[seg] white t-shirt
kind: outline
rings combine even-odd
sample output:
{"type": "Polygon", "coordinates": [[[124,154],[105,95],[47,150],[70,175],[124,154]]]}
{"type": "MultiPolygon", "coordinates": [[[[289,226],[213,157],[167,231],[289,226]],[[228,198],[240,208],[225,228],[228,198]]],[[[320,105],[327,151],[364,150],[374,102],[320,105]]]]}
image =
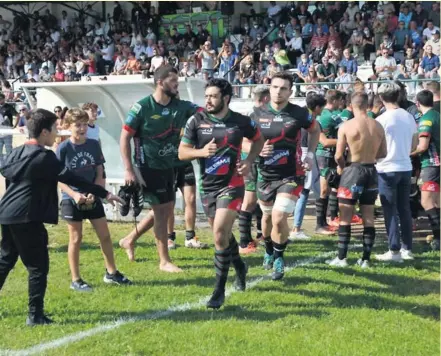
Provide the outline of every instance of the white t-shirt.
{"type": "Polygon", "coordinates": [[[95,122],[95,124],[93,127],[89,125],[88,124],[87,137],[89,139],[91,139],[99,141],[99,136],[100,132],[99,127],[95,122]]]}
{"type": "Polygon", "coordinates": [[[417,133],[417,125],[412,115],[402,108],[392,110],[388,110],[376,119],[384,128],[387,146],[387,155],[385,158],[378,161],[376,166],[378,173],[401,172],[412,171],[412,166],[410,156],[412,145],[412,141],[413,135],[417,133]]]}
{"type": "Polygon", "coordinates": [[[422,35],[426,37],[429,41],[431,39],[433,35],[436,31],[440,31],[440,28],[436,26],[433,26],[435,27],[431,30],[428,28],[424,29],[422,35]]]}

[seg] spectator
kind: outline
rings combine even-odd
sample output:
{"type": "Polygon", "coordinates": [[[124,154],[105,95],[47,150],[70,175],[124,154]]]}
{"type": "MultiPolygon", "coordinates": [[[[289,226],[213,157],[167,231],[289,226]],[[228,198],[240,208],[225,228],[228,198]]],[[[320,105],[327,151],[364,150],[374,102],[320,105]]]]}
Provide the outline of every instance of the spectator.
{"type": "Polygon", "coordinates": [[[394,51],[393,50],[393,42],[388,35],[389,34],[384,34],[383,39],[383,40],[378,48],[377,52],[377,56],[381,55],[381,54],[384,49],[388,51],[390,55],[393,55],[394,51]]]}
{"type": "Polygon", "coordinates": [[[429,18],[428,11],[424,10],[421,4],[422,3],[417,3],[415,9],[416,10],[412,13],[412,17],[411,20],[416,22],[418,30],[421,31],[426,27],[427,21],[429,18]]]}
{"type": "Polygon", "coordinates": [[[265,32],[262,26],[261,26],[256,22],[254,20],[253,24],[253,28],[250,30],[249,35],[253,40],[256,40],[258,36],[259,35],[263,36],[265,32]]]}
{"type": "Polygon", "coordinates": [[[405,28],[405,24],[404,21],[400,21],[398,27],[393,34],[393,40],[392,38],[393,46],[393,50],[397,52],[398,51],[402,51],[407,45],[409,41],[409,30],[405,28]]]}
{"type": "Polygon", "coordinates": [[[257,65],[256,73],[255,78],[256,78],[255,80],[256,84],[263,84],[267,76],[267,72],[262,63],[260,61],[257,65]]]}
{"type": "Polygon", "coordinates": [[[300,25],[299,27],[298,21],[296,17],[292,17],[290,20],[290,21],[285,28],[285,36],[288,42],[289,41],[295,37],[295,32],[296,30],[300,30],[300,25]]]}
{"type": "Polygon", "coordinates": [[[395,10],[387,9],[383,9],[385,16],[386,14],[387,20],[387,32],[391,34],[394,33],[397,28],[398,28],[399,20],[398,16],[395,14],[395,10]]]}
{"type": "Polygon", "coordinates": [[[336,32],[335,28],[332,24],[329,28],[328,43],[334,42],[336,47],[340,49],[342,48],[342,42],[341,44],[340,34],[336,32]]]}
{"type": "MultiPolygon", "coordinates": [[[[18,120],[18,114],[14,106],[6,102],[5,95],[2,93],[0,93],[0,126],[9,128],[16,127],[18,120]]],[[[0,135],[0,167],[2,167],[4,163],[5,158],[12,150],[12,135],[0,135]],[[3,150],[5,150],[5,154],[3,154],[3,150]]]]}
{"type": "Polygon", "coordinates": [[[300,19],[300,23],[302,30],[301,28],[302,38],[303,44],[304,46],[309,44],[312,38],[313,34],[313,26],[312,26],[310,18],[308,19],[303,17],[303,18],[300,19]]]}
{"type": "Polygon", "coordinates": [[[409,6],[406,4],[402,4],[400,9],[399,18],[399,22],[404,22],[404,25],[405,29],[409,29],[409,25],[411,21],[413,18],[413,13],[409,11],[409,6]]]}
{"type": "Polygon", "coordinates": [[[374,39],[373,35],[368,27],[365,27],[363,33],[363,52],[365,63],[366,65],[370,65],[370,57],[371,53],[375,53],[374,39]]]}
{"type": "Polygon", "coordinates": [[[219,71],[218,74],[219,78],[225,79],[231,83],[233,82],[235,73],[233,69],[237,65],[238,61],[238,56],[232,52],[232,48],[230,44],[224,44],[221,51],[218,56],[217,61],[216,67],[219,67],[219,71]]]}
{"type": "Polygon", "coordinates": [[[277,25],[278,25],[280,24],[282,8],[274,1],[270,1],[270,6],[267,11],[267,16],[264,20],[266,26],[271,23],[271,21],[277,25]]]}
{"type": "Polygon", "coordinates": [[[195,75],[194,71],[191,69],[188,62],[184,62],[183,65],[182,69],[180,70],[179,75],[181,77],[194,77],[195,75]]]}
{"type": "Polygon", "coordinates": [[[56,82],[64,82],[65,80],[65,75],[61,67],[58,66],[57,65],[55,74],[53,78],[56,82]]]}
{"type": "Polygon", "coordinates": [[[348,2],[348,6],[345,12],[348,15],[350,19],[354,19],[356,14],[360,12],[359,6],[355,3],[355,2],[352,1],[348,2]]]}
{"type": "Polygon", "coordinates": [[[432,52],[432,48],[430,45],[425,47],[425,54],[420,63],[420,71],[424,72],[424,77],[427,78],[439,78],[438,72],[440,65],[439,57],[433,54],[432,52]]]}
{"type": "MultiPolygon", "coordinates": [[[[237,80],[235,78],[234,84],[238,85],[240,84],[244,85],[245,84],[254,84],[255,74],[255,69],[252,57],[253,56],[249,55],[241,62],[237,80]]],[[[235,87],[236,95],[238,95],[240,89],[239,87],[235,87]]]]}
{"type": "Polygon", "coordinates": [[[375,64],[375,68],[376,74],[380,80],[393,79],[393,75],[395,71],[397,68],[395,59],[389,55],[389,50],[386,48],[384,48],[381,53],[381,56],[376,59],[375,64]]]}
{"type": "Polygon", "coordinates": [[[373,29],[375,40],[375,48],[378,49],[383,38],[383,36],[386,32],[387,28],[387,23],[383,14],[382,11],[379,11],[377,16],[373,24],[373,29]]]}
{"type": "Polygon", "coordinates": [[[308,73],[306,76],[304,80],[304,82],[309,84],[305,86],[306,95],[310,92],[312,91],[317,93],[322,94],[322,86],[318,85],[319,79],[317,75],[317,73],[313,65],[308,69],[308,73]]]}
{"type": "MultiPolygon", "coordinates": [[[[406,48],[406,56],[404,60],[404,65],[401,65],[396,79],[411,79],[415,80],[418,79],[418,70],[419,64],[418,59],[415,58],[413,54],[412,48],[406,48]]],[[[407,84],[409,88],[409,94],[414,95],[416,91],[417,82],[411,82],[407,84]]]]}
{"type": "Polygon", "coordinates": [[[168,64],[173,67],[179,70],[179,59],[176,55],[176,53],[172,48],[169,52],[167,60],[167,64],[168,64]]]}
{"type": "Polygon", "coordinates": [[[269,84],[272,77],[277,73],[282,71],[281,67],[277,64],[275,58],[271,58],[270,63],[267,68],[267,76],[265,79],[265,83],[263,84],[269,84]]]}
{"type": "Polygon", "coordinates": [[[340,26],[339,28],[341,37],[341,41],[343,45],[345,45],[349,39],[353,30],[356,28],[355,24],[352,20],[353,18],[354,17],[350,18],[347,12],[345,12],[343,16],[343,20],[340,22],[340,26]]]}
{"type": "Polygon", "coordinates": [[[331,41],[326,51],[324,56],[325,56],[329,58],[329,62],[333,64],[336,68],[337,67],[341,60],[342,54],[341,49],[337,48],[335,41],[331,41]]]}
{"type": "Polygon", "coordinates": [[[417,29],[417,24],[413,20],[410,24],[410,35],[409,33],[410,40],[410,44],[409,46],[414,49],[415,52],[419,52],[420,48],[422,47],[423,41],[422,37],[420,33],[417,29]]]}
{"type": "MultiPolygon", "coordinates": [[[[305,80],[309,72],[309,68],[311,67],[311,63],[308,60],[308,58],[306,54],[302,54],[301,57],[301,61],[297,66],[297,70],[298,70],[296,74],[294,74],[295,83],[305,83],[305,80]]],[[[301,94],[300,86],[296,84],[295,89],[295,96],[299,96],[303,94],[301,94]]]]}
{"type": "Polygon", "coordinates": [[[199,46],[203,45],[208,39],[208,38],[210,35],[208,31],[201,26],[203,25],[199,23],[198,22],[197,27],[196,44],[199,46]]]}
{"type": "MultiPolygon", "coordinates": [[[[324,56],[322,59],[322,64],[318,65],[317,71],[317,75],[320,82],[332,82],[335,80],[336,76],[336,67],[331,63],[329,63],[329,61],[328,57],[324,56]]],[[[329,89],[334,89],[334,85],[329,85],[329,89]]]]}
{"type": "Polygon", "coordinates": [[[343,66],[346,67],[346,72],[352,76],[356,76],[357,75],[358,67],[357,62],[351,55],[349,49],[345,49],[343,52],[343,58],[339,64],[339,66],[343,66]]]}
{"type": "Polygon", "coordinates": [[[206,80],[213,77],[214,71],[215,61],[216,55],[215,51],[211,48],[211,43],[207,41],[201,49],[201,51],[198,56],[202,61],[202,72],[206,80]]]}
{"type": "Polygon", "coordinates": [[[38,74],[34,73],[35,72],[31,69],[30,68],[26,74],[26,81],[29,82],[38,82],[39,80],[38,74]]]}
{"type": "Polygon", "coordinates": [[[110,74],[114,75],[118,75],[123,74],[127,63],[127,61],[123,56],[121,53],[119,53],[115,62],[114,69],[114,71],[110,74]]]}
{"type": "Polygon", "coordinates": [[[277,40],[278,36],[278,32],[275,26],[275,22],[270,20],[269,25],[267,32],[265,33],[266,39],[269,42],[267,43],[272,43],[277,40]]]}
{"type": "Polygon", "coordinates": [[[337,84],[337,90],[344,91],[342,92],[347,92],[352,85],[350,84],[343,84],[346,83],[351,83],[353,80],[352,76],[348,73],[347,72],[347,67],[343,66],[340,66],[338,70],[338,75],[335,81],[335,82],[340,84],[337,84]]]}
{"type": "Polygon", "coordinates": [[[405,110],[400,108],[398,104],[401,89],[396,83],[387,83],[381,85],[378,91],[386,111],[376,119],[383,127],[386,135],[387,155],[384,159],[379,160],[376,166],[378,173],[378,185],[381,202],[383,209],[389,244],[389,251],[382,255],[376,255],[376,258],[382,261],[402,262],[402,253],[409,254],[412,248],[412,221],[409,198],[411,182],[412,166],[409,154],[416,148],[416,138],[417,128],[414,118],[405,110]],[[401,247],[400,236],[403,242],[401,247]]]}
{"type": "Polygon", "coordinates": [[[296,64],[297,58],[300,57],[303,52],[303,42],[301,37],[301,33],[297,30],[295,30],[294,33],[294,37],[292,37],[289,41],[285,33],[285,43],[289,60],[292,64],[296,64]]]}
{"type": "Polygon", "coordinates": [[[361,51],[361,50],[363,43],[363,34],[357,30],[355,28],[351,37],[348,42],[347,47],[348,49],[352,49],[352,53],[356,59],[361,51]]]}
{"type": "Polygon", "coordinates": [[[22,127],[26,127],[28,112],[26,105],[20,105],[19,108],[19,116],[18,120],[17,127],[22,128],[22,127]]]}
{"type": "Polygon", "coordinates": [[[133,51],[132,53],[130,53],[124,72],[124,74],[137,74],[141,73],[140,68],[140,64],[138,60],[136,59],[135,54],[133,51]]]}
{"type": "Polygon", "coordinates": [[[152,74],[156,72],[157,68],[158,69],[165,64],[165,60],[164,57],[159,54],[157,49],[155,48],[153,51],[153,56],[151,59],[150,73],[152,74]]]}
{"type": "Polygon", "coordinates": [[[430,12],[429,13],[428,18],[432,20],[434,25],[437,27],[440,27],[440,5],[438,2],[434,1],[432,4],[432,8],[430,12]]]}
{"type": "Polygon", "coordinates": [[[274,57],[277,63],[283,69],[281,70],[286,70],[290,68],[291,67],[291,63],[289,59],[286,51],[282,49],[279,49],[274,52],[274,57]]]}
{"type": "Polygon", "coordinates": [[[324,34],[321,27],[318,27],[315,34],[314,35],[311,40],[311,55],[313,59],[314,62],[319,62],[319,61],[323,56],[325,52],[326,48],[328,44],[328,35],[324,34]]]}
{"type": "Polygon", "coordinates": [[[427,24],[427,28],[425,28],[422,34],[423,36],[426,40],[430,40],[431,39],[433,34],[440,31],[440,28],[434,25],[432,20],[428,20],[427,24]]]}
{"type": "Polygon", "coordinates": [[[433,34],[431,39],[426,42],[424,49],[426,49],[427,46],[430,46],[432,49],[432,53],[437,56],[439,57],[440,55],[440,41],[439,43],[440,37],[440,33],[439,31],[435,31],[435,33],[433,34]]]}
{"type": "Polygon", "coordinates": [[[51,81],[51,75],[48,70],[48,68],[47,66],[43,66],[41,70],[39,76],[39,81],[43,82],[47,82],[51,81]]]}
{"type": "Polygon", "coordinates": [[[294,11],[293,17],[297,17],[301,23],[302,19],[304,19],[306,24],[307,20],[312,20],[312,16],[310,12],[307,9],[307,5],[303,4],[305,3],[300,3],[300,4],[299,8],[294,11]]]}

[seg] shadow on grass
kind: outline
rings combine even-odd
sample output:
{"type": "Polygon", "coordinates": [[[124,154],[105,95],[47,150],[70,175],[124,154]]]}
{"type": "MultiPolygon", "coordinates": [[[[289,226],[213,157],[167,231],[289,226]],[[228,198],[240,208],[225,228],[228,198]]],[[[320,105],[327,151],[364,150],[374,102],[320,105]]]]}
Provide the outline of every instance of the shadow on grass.
{"type": "MultiPolygon", "coordinates": [[[[100,250],[101,248],[99,243],[97,239],[97,242],[95,243],[82,242],[81,246],[81,250],[87,251],[88,250],[100,250]]],[[[64,245],[60,245],[54,246],[49,245],[49,250],[50,252],[61,253],[67,253],[68,249],[68,245],[64,245]]],[[[152,248],[156,246],[154,242],[137,242],[136,247],[139,248],[152,248]]],[[[120,250],[121,248],[118,243],[119,242],[114,242],[113,245],[113,249],[116,250],[120,250]]]]}

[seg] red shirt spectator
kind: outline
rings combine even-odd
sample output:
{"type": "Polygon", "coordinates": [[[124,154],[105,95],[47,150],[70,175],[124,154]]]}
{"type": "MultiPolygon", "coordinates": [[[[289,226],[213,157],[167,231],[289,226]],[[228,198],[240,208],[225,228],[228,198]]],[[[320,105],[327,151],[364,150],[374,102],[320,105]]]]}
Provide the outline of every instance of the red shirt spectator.
{"type": "Polygon", "coordinates": [[[55,81],[58,82],[64,82],[65,80],[65,75],[61,69],[62,68],[57,67],[56,70],[55,77],[55,81]]]}
{"type": "Polygon", "coordinates": [[[336,32],[334,27],[332,24],[329,28],[329,32],[328,41],[330,44],[333,40],[335,43],[335,47],[339,49],[343,48],[342,47],[342,45],[339,33],[336,32]]]}
{"type": "Polygon", "coordinates": [[[398,25],[398,16],[397,16],[392,12],[388,15],[387,24],[387,28],[389,33],[392,33],[397,29],[398,25]]]}
{"type": "Polygon", "coordinates": [[[317,30],[316,34],[312,37],[311,44],[311,49],[322,48],[326,47],[326,46],[328,42],[328,36],[322,32],[322,31],[321,27],[318,27],[317,30]]]}

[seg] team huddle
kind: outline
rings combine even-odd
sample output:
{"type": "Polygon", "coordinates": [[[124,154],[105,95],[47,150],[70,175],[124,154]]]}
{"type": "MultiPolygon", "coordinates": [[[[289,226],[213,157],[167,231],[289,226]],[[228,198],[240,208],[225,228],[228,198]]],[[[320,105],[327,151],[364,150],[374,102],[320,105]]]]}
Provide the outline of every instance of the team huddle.
{"type": "MultiPolygon", "coordinates": [[[[31,142],[14,150],[1,171],[10,183],[0,205],[0,221],[3,235],[0,262],[0,288],[19,255],[28,269],[30,281],[28,325],[45,324],[52,321],[43,314],[43,303],[48,270],[47,233],[42,223],[56,223],[56,201],[51,201],[37,214],[38,205],[45,199],[32,197],[33,218],[17,202],[17,194],[31,194],[23,192],[23,186],[34,180],[41,184],[43,172],[37,172],[39,164],[53,164],[56,168],[46,172],[46,189],[52,196],[59,180],[63,194],[61,214],[68,224],[70,238],[68,255],[72,278],[71,288],[78,291],[89,291],[93,288],[81,279],[79,271],[79,255],[82,233],[82,220],[90,219],[100,240],[106,268],[103,282],[124,285],[133,283],[117,270],[101,198],[119,202],[122,215],[126,215],[131,207],[138,216],[144,200],[151,208],[150,213],[140,221],[136,228],[119,242],[131,261],[135,259],[135,241],[153,227],[158,249],[160,270],[167,272],[182,272],[169,257],[169,249],[175,248],[174,217],[175,191],[180,188],[185,202],[186,248],[207,248],[197,238],[195,231],[196,207],[196,182],[191,160],[198,160],[200,170],[198,187],[203,208],[213,232],[214,245],[215,289],[206,307],[216,309],[223,305],[228,274],[231,264],[236,272],[235,289],[245,291],[248,266],[240,255],[255,251],[256,242],[251,236],[251,221],[254,214],[257,219],[258,240],[264,245],[263,268],[272,271],[272,280],[283,279],[285,271],[284,252],[290,239],[308,237],[300,230],[310,189],[316,191],[316,233],[328,235],[338,233],[338,256],[327,263],[337,267],[347,266],[347,256],[351,233],[351,223],[363,223],[363,253],[357,264],[362,268],[369,268],[375,237],[374,217],[378,190],[391,165],[389,151],[409,146],[406,158],[420,161],[421,168],[414,169],[413,176],[422,178],[421,203],[432,225],[434,249],[439,249],[439,113],[433,110],[433,93],[426,89],[418,94],[419,127],[413,118],[405,123],[394,122],[408,130],[398,143],[391,144],[386,133],[392,119],[387,120],[388,111],[401,110],[410,116],[399,103],[402,89],[393,83],[383,83],[379,90],[384,112],[382,116],[378,99],[372,101],[362,89],[346,95],[336,90],[328,90],[325,96],[313,93],[307,95],[305,108],[288,102],[292,94],[293,77],[286,73],[276,73],[268,87],[255,91],[255,107],[249,115],[243,115],[228,109],[234,91],[227,81],[213,78],[206,84],[204,109],[178,98],[178,77],[175,68],[164,66],[155,72],[155,92],[134,104],[129,112],[121,134],[120,148],[125,171],[125,184],[116,197],[105,191],[104,159],[99,141],[87,137],[88,113],[80,109],[70,109],[66,116],[72,136],[58,146],[56,154],[41,147],[53,145],[54,114],[38,109],[28,123],[31,142]],[[40,231],[41,257],[30,257],[26,247],[31,229],[40,231]],[[238,245],[232,230],[238,213],[240,241],[238,245]],[[294,228],[290,229],[287,218],[294,213],[294,228]],[[362,219],[354,214],[358,203],[362,219]],[[328,202],[331,217],[327,221],[328,202]],[[16,204],[17,208],[10,210],[10,204],[16,204]]],[[[411,244],[405,236],[413,231],[400,212],[404,256],[411,258],[411,244]]],[[[390,242],[392,250],[378,258],[385,260],[394,254],[396,246],[390,242]]],[[[385,208],[385,218],[391,218],[385,208]]]]}

